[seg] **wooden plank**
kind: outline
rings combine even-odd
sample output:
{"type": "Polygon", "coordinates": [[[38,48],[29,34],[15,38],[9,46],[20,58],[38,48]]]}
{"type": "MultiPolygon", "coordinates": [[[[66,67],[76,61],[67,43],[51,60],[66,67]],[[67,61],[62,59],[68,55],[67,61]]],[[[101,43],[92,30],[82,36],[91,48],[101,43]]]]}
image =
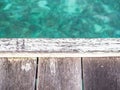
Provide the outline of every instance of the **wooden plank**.
{"type": "Polygon", "coordinates": [[[36,70],[35,72],[36,66],[36,58],[0,58],[0,90],[34,90],[35,86],[35,76],[36,70]]]}
{"type": "Polygon", "coordinates": [[[73,38],[67,39],[29,39],[25,38],[23,39],[0,39],[0,53],[3,52],[17,52],[15,53],[20,52],[35,53],[39,52],[37,53],[45,53],[43,52],[52,53],[50,52],[55,53],[64,53],[62,52],[67,53],[65,52],[70,53],[94,53],[98,52],[98,53],[102,52],[103,53],[108,52],[106,53],[111,52],[119,53],[120,49],[120,41],[119,37],[118,39],[113,38],[101,39],[97,38],[99,39],[71,39],[73,38]]]}
{"type": "Polygon", "coordinates": [[[83,70],[84,86],[84,90],[120,90],[120,57],[104,57],[102,58],[83,58],[83,70]]]}
{"type": "Polygon", "coordinates": [[[38,90],[82,90],[81,72],[81,58],[39,58],[39,63],[38,78],[38,90]]]}

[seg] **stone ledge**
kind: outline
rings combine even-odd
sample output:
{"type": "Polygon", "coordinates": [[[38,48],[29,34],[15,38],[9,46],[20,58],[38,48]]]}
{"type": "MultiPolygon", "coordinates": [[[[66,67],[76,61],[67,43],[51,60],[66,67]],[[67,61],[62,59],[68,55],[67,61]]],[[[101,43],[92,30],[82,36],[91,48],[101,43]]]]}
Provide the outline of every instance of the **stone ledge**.
{"type": "Polygon", "coordinates": [[[98,55],[103,56],[120,56],[120,40],[119,38],[115,39],[116,38],[99,39],[101,38],[95,39],[71,39],[73,38],[67,39],[42,39],[44,38],[31,39],[23,38],[25,39],[19,38],[20,39],[15,38],[11,39],[4,38],[0,39],[0,56],[9,55],[7,56],[12,55],[13,57],[13,52],[15,56],[23,56],[30,55],[31,57],[38,56],[48,56],[52,55],[53,57],[55,55],[59,56],[58,53],[62,55],[62,56],[66,56],[69,57],[69,55],[78,56],[100,56],[98,55]],[[57,53],[56,55],[54,54],[57,53]],[[35,56],[32,56],[33,55],[35,56]]]}

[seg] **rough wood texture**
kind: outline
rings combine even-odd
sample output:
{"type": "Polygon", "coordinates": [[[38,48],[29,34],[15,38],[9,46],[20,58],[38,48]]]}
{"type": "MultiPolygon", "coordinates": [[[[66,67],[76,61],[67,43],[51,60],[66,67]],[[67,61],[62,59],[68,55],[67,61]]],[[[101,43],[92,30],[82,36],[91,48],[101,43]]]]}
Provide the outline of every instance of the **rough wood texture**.
{"type": "Polygon", "coordinates": [[[54,53],[58,52],[79,53],[91,53],[96,52],[94,53],[99,52],[119,52],[120,50],[120,39],[0,39],[0,52],[22,52],[20,51],[25,52],[50,52],[54,53]]]}
{"type": "Polygon", "coordinates": [[[39,65],[38,80],[39,84],[38,82],[38,90],[82,90],[81,72],[81,58],[39,58],[39,65]]]}
{"type": "Polygon", "coordinates": [[[105,58],[83,58],[83,70],[84,86],[84,90],[120,90],[120,57],[107,57],[105,58]]]}
{"type": "Polygon", "coordinates": [[[36,58],[0,58],[0,90],[34,90],[35,84],[34,86],[35,82],[35,74],[36,62],[36,58]]]}

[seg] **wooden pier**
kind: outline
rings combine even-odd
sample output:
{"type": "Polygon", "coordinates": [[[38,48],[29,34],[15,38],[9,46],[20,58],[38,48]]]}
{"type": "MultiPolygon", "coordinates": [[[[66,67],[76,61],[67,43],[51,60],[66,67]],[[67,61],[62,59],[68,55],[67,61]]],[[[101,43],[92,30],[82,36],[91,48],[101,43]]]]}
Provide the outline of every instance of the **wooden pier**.
{"type": "Polygon", "coordinates": [[[120,39],[66,39],[5,39],[5,38],[0,40],[0,90],[120,90],[120,39]]]}

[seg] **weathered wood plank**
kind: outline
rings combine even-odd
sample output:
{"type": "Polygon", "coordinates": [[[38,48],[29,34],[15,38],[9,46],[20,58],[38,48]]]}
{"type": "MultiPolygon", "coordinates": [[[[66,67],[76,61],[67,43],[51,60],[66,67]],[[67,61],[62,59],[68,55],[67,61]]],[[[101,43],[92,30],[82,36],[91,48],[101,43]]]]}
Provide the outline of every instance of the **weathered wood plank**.
{"type": "Polygon", "coordinates": [[[102,52],[115,52],[119,53],[120,51],[120,41],[119,37],[118,39],[113,38],[109,39],[71,39],[73,38],[67,39],[27,39],[23,38],[25,39],[0,39],[0,52],[37,52],[35,53],[40,52],[45,52],[49,53],[50,52],[54,53],[59,52],[78,53],[94,53],[99,52],[97,53],[102,52]]]}
{"type": "Polygon", "coordinates": [[[120,57],[105,57],[103,58],[83,58],[83,70],[84,86],[84,90],[120,90],[120,57]]]}
{"type": "Polygon", "coordinates": [[[81,72],[81,58],[39,58],[39,63],[38,78],[38,90],[82,90],[81,72]]]}
{"type": "Polygon", "coordinates": [[[35,76],[36,70],[35,72],[36,66],[36,58],[0,58],[0,90],[34,90],[35,84],[35,76]]]}

